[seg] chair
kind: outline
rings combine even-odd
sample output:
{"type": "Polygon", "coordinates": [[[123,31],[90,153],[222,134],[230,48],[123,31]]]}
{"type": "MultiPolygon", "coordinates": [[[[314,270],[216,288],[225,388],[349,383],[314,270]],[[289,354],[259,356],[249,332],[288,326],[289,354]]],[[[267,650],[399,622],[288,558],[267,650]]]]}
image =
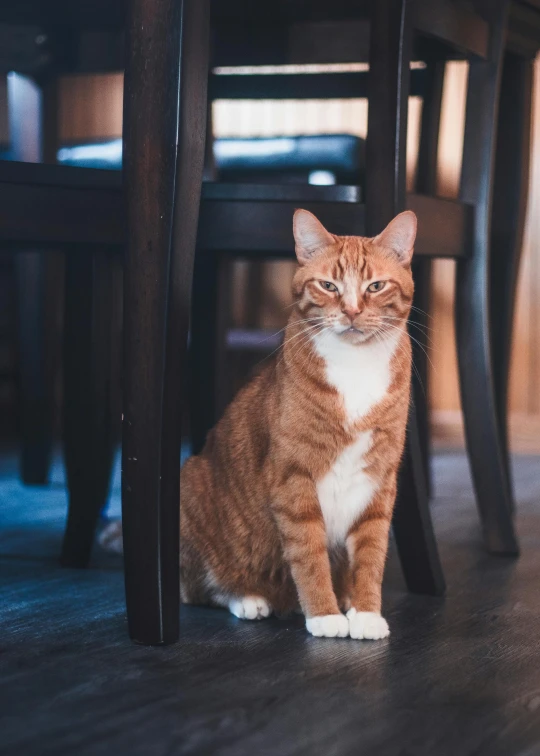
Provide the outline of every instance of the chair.
{"type": "MultiPolygon", "coordinates": [[[[474,260],[473,268],[484,275],[482,297],[470,297],[480,284],[468,282],[459,288],[467,303],[458,306],[458,324],[478,320],[475,330],[476,342],[471,351],[471,334],[466,325],[458,330],[463,401],[471,463],[488,549],[495,553],[517,554],[517,545],[510,514],[511,494],[496,425],[498,421],[493,405],[491,356],[480,348],[490,331],[488,314],[489,228],[480,225],[490,213],[490,198],[480,190],[491,185],[493,169],[492,154],[498,93],[477,83],[478,75],[497,80],[502,54],[501,38],[505,9],[492,10],[490,23],[451,4],[441,3],[432,17],[421,3],[394,6],[380,3],[371,23],[373,40],[386,40],[386,48],[375,44],[370,53],[370,118],[367,148],[366,190],[367,222],[374,225],[361,228],[358,233],[376,233],[405,202],[404,155],[407,99],[413,28],[432,34],[446,44],[470,51],[471,69],[464,164],[469,165],[472,152],[480,156],[480,140],[485,151],[483,162],[475,164],[475,185],[467,187],[468,175],[464,170],[463,203],[450,204],[435,198],[436,163],[444,65],[449,51],[430,45],[426,53],[425,94],[417,186],[420,195],[410,196],[408,206],[418,208],[421,220],[416,263],[417,296],[426,311],[429,288],[429,257],[448,256],[459,260],[458,275],[472,268],[465,260],[474,260]],[[463,233],[453,249],[448,242],[449,223],[454,223],[463,233]],[[451,36],[460,21],[463,28],[477,32],[468,38],[451,36]],[[479,395],[470,396],[472,386],[488,387],[479,395]],[[400,19],[402,27],[390,29],[391,20],[400,19]],[[478,442],[478,433],[490,438],[487,445],[478,442]],[[401,123],[401,133],[394,132],[394,123],[401,123]],[[441,17],[445,23],[433,26],[441,17]],[[388,207],[383,218],[381,207],[388,207]],[[493,459],[499,461],[491,471],[493,459]],[[488,53],[490,34],[493,43],[488,53]],[[444,230],[439,222],[447,220],[444,230]],[[395,195],[390,208],[393,186],[395,195]]],[[[257,259],[265,259],[273,245],[267,237],[261,248],[256,239],[256,228],[262,228],[264,212],[261,208],[249,235],[254,192],[246,187],[244,198],[231,186],[235,201],[243,201],[243,206],[206,218],[199,237],[204,246],[204,228],[211,226],[217,238],[212,258],[202,258],[195,268],[195,308],[205,286],[218,287],[220,256],[257,253],[257,259]],[[219,249],[220,239],[228,238],[236,224],[244,226],[242,235],[225,249],[219,249]]],[[[203,314],[197,311],[194,316],[194,363],[205,350],[207,355],[196,369],[196,386],[204,382],[203,400],[198,400],[196,390],[191,401],[195,450],[201,449],[207,430],[215,423],[216,413],[208,399],[219,393],[203,376],[218,375],[219,369],[209,370],[211,352],[217,353],[219,346],[212,343],[212,327],[206,323],[199,338],[196,330],[203,314]]],[[[279,76],[269,83],[268,76],[260,76],[257,85],[241,82],[213,84],[221,97],[231,93],[240,98],[256,91],[264,98],[270,90],[279,96],[279,76]]],[[[415,399],[423,430],[418,436],[425,468],[428,455],[427,406],[419,381],[415,381],[415,399]]],[[[282,96],[301,96],[301,91],[311,92],[315,88],[282,76],[282,96]]],[[[326,76],[318,96],[335,96],[341,84],[332,86],[332,77],[326,76]]],[[[427,367],[421,345],[415,345],[415,356],[426,383],[427,367]]],[[[224,321],[224,312],[215,312],[215,323],[224,321]]],[[[363,81],[357,74],[353,83],[361,90],[363,81]]],[[[217,287],[214,301],[224,300],[217,287]]],[[[354,222],[344,223],[350,234],[354,222]]],[[[267,202],[279,199],[270,192],[267,202]]],[[[226,188],[221,187],[222,200],[226,199],[226,188]]],[[[276,229],[275,216],[269,230],[276,229]]]]}
{"type": "MultiPolygon", "coordinates": [[[[434,175],[442,82],[442,60],[453,55],[469,57],[471,65],[462,199],[475,209],[474,231],[469,238],[474,248],[471,256],[466,246],[461,253],[472,261],[458,264],[458,305],[457,309],[458,343],[463,404],[473,477],[488,549],[494,553],[511,554],[518,551],[509,510],[513,507],[509,479],[508,453],[505,444],[506,413],[505,400],[508,371],[508,357],[512,305],[520,236],[523,224],[528,138],[530,99],[531,53],[535,48],[533,25],[534,10],[515,4],[477,4],[477,13],[456,3],[442,2],[429,4],[417,2],[394,7],[381,5],[381,13],[401,18],[411,28],[438,41],[424,40],[416,47],[428,62],[423,121],[423,143],[420,150],[418,190],[431,194],[434,189],[434,175]],[[511,213],[502,212],[494,217],[495,254],[491,254],[490,243],[491,191],[494,175],[493,153],[498,107],[498,84],[504,64],[502,97],[505,104],[511,98],[513,76],[519,85],[511,102],[517,107],[503,110],[500,122],[512,135],[520,157],[502,158],[505,147],[508,156],[508,139],[500,140],[498,170],[507,180],[501,195],[514,209],[511,213]],[[504,56],[504,28],[508,28],[508,51],[504,56]],[[496,284],[490,295],[489,278],[496,284]],[[510,204],[507,191],[515,199],[510,204]]],[[[332,85],[330,75],[317,88],[315,77],[291,77],[292,81],[279,87],[279,77],[258,76],[250,90],[278,96],[312,96],[316,90],[322,98],[332,85]]],[[[317,39],[319,59],[326,60],[325,35],[310,28],[302,30],[298,24],[294,30],[301,41],[295,46],[312,51],[308,41],[317,39]]],[[[331,27],[342,47],[349,49],[351,38],[359,39],[357,26],[349,23],[331,27]]],[[[429,277],[428,265],[417,265],[416,277],[420,297],[425,301],[429,288],[423,281],[429,277]]],[[[348,94],[355,85],[357,96],[361,90],[360,76],[351,74],[342,79],[337,88],[348,94]]],[[[421,440],[425,459],[427,455],[426,405],[416,389],[417,404],[423,418],[421,440]]],[[[242,50],[235,39],[234,61],[250,54],[254,63],[258,55],[249,41],[242,50]]],[[[380,139],[391,118],[377,123],[374,131],[380,139]]],[[[242,90],[244,76],[232,96],[247,96],[250,84],[242,90]]],[[[434,247],[440,256],[441,235],[433,237],[434,247]]],[[[425,376],[422,351],[417,349],[417,360],[425,376]]],[[[380,94],[388,91],[387,82],[383,80],[380,94]]],[[[386,155],[392,154],[391,143],[388,139],[386,155]]]]}

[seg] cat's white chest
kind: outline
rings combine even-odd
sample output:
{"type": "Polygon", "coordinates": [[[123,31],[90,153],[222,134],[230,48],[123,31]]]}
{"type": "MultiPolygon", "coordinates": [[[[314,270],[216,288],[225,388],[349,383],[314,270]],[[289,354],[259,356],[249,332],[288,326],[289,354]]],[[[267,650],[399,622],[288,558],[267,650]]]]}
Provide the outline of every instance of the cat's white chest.
{"type": "Polygon", "coordinates": [[[390,386],[392,376],[391,371],[391,362],[396,349],[400,334],[394,333],[383,341],[368,342],[367,344],[353,345],[341,339],[335,334],[326,332],[314,338],[315,349],[325,362],[327,382],[336,388],[343,402],[347,421],[351,424],[363,417],[378,403],[384,398],[390,386]]]}
{"type": "MultiPolygon", "coordinates": [[[[393,337],[385,342],[355,346],[348,344],[332,334],[326,334],[323,338],[314,339],[317,352],[325,361],[327,381],[337,389],[343,404],[346,425],[350,426],[369,413],[371,409],[383,399],[391,384],[391,361],[397,345],[397,338],[393,337]]],[[[332,545],[344,542],[350,528],[370,504],[379,484],[366,473],[367,458],[372,442],[372,432],[368,430],[358,434],[352,443],[339,454],[328,473],[317,484],[317,492],[326,527],[328,543],[332,545]]]]}
{"type": "Polygon", "coordinates": [[[376,488],[376,482],[365,472],[366,456],[371,446],[372,434],[370,430],[359,434],[355,442],[344,449],[328,472],[317,484],[317,492],[326,527],[328,544],[333,545],[344,542],[350,528],[370,503],[376,488]]]}

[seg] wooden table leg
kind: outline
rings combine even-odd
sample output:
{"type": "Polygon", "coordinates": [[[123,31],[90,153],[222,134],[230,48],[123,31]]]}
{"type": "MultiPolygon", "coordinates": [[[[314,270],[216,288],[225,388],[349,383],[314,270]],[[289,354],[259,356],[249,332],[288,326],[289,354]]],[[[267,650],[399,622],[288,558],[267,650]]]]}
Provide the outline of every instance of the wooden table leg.
{"type": "Polygon", "coordinates": [[[124,391],[122,500],[126,597],[130,638],[145,645],[174,643],[179,634],[179,476],[181,429],[180,416],[180,392],[184,388],[186,351],[193,266],[204,156],[209,27],[208,0],[132,0],[128,31],[124,107],[125,141],[125,185],[127,194],[128,232],[124,284],[124,391]]]}
{"type": "Polygon", "coordinates": [[[510,52],[505,53],[501,83],[495,164],[492,220],[491,225],[491,263],[490,298],[491,340],[493,375],[503,460],[506,467],[508,480],[512,481],[509,454],[507,407],[510,355],[515,297],[523,237],[529,182],[531,107],[533,79],[533,61],[510,52]]]}

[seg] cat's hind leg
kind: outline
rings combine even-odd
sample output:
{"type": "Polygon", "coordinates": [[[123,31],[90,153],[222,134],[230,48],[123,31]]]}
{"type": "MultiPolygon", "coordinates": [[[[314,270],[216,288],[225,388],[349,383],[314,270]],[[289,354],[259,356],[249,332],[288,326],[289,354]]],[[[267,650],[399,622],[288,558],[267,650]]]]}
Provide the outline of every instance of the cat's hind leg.
{"type": "Polygon", "coordinates": [[[232,614],[240,619],[251,620],[259,620],[269,617],[272,613],[272,608],[268,602],[264,598],[256,596],[246,596],[241,598],[233,598],[228,601],[228,606],[229,610],[232,614]]]}

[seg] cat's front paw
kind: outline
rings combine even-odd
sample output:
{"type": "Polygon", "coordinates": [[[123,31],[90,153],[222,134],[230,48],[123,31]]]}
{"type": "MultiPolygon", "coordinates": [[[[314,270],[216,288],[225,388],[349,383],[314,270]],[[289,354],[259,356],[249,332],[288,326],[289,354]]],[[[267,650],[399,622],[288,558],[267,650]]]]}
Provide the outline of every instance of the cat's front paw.
{"type": "Polygon", "coordinates": [[[253,620],[258,620],[269,617],[272,612],[271,606],[264,598],[255,596],[247,596],[239,599],[232,599],[229,603],[229,611],[234,615],[240,619],[253,620]]]}
{"type": "Polygon", "coordinates": [[[306,628],[311,634],[317,637],[347,637],[349,634],[349,623],[346,617],[341,614],[331,614],[333,615],[317,616],[306,619],[306,628]]]}
{"type": "Polygon", "coordinates": [[[359,612],[352,607],[347,613],[347,617],[350,637],[354,639],[362,639],[377,640],[385,638],[389,636],[390,632],[387,622],[379,613],[373,612],[359,612]]]}

